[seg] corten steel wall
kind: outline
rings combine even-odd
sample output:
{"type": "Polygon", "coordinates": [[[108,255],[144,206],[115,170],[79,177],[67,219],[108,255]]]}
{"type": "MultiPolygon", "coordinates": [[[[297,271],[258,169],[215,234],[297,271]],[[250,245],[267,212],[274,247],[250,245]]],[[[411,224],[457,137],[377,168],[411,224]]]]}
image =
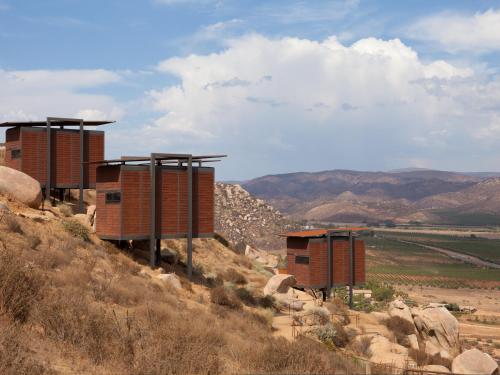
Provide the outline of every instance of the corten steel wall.
{"type": "MultiPolygon", "coordinates": [[[[27,127],[6,129],[6,166],[20,170],[39,181],[43,187],[47,181],[47,136],[45,128],[27,127]],[[21,158],[12,160],[11,155],[11,150],[21,150],[21,158]]],[[[51,128],[51,143],[52,147],[51,158],[51,186],[58,188],[78,188],[80,180],[80,138],[79,130],[61,129],[51,128]]],[[[84,130],[84,161],[96,161],[104,159],[104,132],[84,130]]],[[[83,185],[85,189],[94,188],[96,179],[96,165],[85,164],[84,169],[84,178],[83,185]]]]}
{"type": "MultiPolygon", "coordinates": [[[[122,240],[139,239],[149,239],[151,222],[150,213],[150,166],[126,165],[102,166],[97,169],[97,213],[96,231],[101,238],[122,240]],[[105,193],[111,191],[121,192],[121,203],[106,203],[105,193]],[[103,211],[105,218],[117,216],[112,222],[98,219],[103,211]],[[110,177],[112,173],[114,177],[110,183],[110,177]]],[[[156,219],[158,235],[164,238],[181,238],[187,236],[188,224],[187,168],[183,167],[162,166],[156,169],[157,193],[157,215],[156,219]]],[[[208,237],[213,236],[214,228],[214,168],[199,168],[193,167],[193,237],[208,237]]]]}
{"type": "Polygon", "coordinates": [[[105,197],[107,192],[121,191],[120,166],[107,166],[106,168],[97,168],[97,177],[98,179],[96,195],[96,207],[100,208],[104,207],[106,209],[100,209],[96,216],[96,233],[99,237],[114,238],[120,238],[122,230],[121,228],[122,218],[122,203],[106,203],[105,197]]]}
{"type": "MultiPolygon", "coordinates": [[[[324,288],[328,286],[328,263],[327,238],[303,238],[291,237],[287,239],[287,269],[289,274],[295,275],[298,287],[319,288],[324,288]],[[295,264],[295,258],[298,255],[309,256],[309,264],[295,264]]],[[[332,277],[334,286],[349,285],[350,266],[349,253],[349,242],[348,238],[332,237],[333,249],[332,267],[333,273],[332,277]]],[[[364,241],[356,239],[354,245],[354,284],[359,285],[365,283],[365,248],[364,241]]]]}

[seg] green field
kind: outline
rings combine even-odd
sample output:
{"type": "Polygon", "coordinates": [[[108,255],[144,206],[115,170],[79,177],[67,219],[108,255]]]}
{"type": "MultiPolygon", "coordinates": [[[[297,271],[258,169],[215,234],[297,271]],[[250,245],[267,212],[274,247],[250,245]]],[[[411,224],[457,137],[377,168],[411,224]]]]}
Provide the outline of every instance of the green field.
{"type": "Polygon", "coordinates": [[[436,234],[418,233],[386,232],[382,236],[389,238],[399,239],[421,243],[471,255],[500,264],[500,240],[494,239],[464,237],[436,234]]]}
{"type": "MultiPolygon", "coordinates": [[[[399,242],[399,239],[429,244],[428,240],[435,240],[434,235],[425,236],[423,240],[393,233],[387,234],[378,234],[374,237],[368,236],[363,237],[367,247],[367,279],[402,284],[425,285],[453,288],[463,287],[480,288],[500,288],[500,269],[486,269],[452,259],[445,255],[418,245],[399,242]]],[[[439,236],[447,240],[452,236],[439,236]]],[[[457,242],[463,244],[459,237],[457,242]]],[[[444,247],[439,243],[439,247],[444,247]]]]}

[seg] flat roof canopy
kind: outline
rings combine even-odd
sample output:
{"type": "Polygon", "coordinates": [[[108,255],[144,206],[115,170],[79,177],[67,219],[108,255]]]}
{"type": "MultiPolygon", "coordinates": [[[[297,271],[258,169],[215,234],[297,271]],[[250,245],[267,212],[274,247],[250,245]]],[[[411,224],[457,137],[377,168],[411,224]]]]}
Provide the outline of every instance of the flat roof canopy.
{"type": "Polygon", "coordinates": [[[348,228],[343,228],[321,229],[317,229],[301,231],[289,232],[281,234],[279,236],[286,237],[314,238],[324,237],[329,234],[332,235],[337,235],[348,232],[356,232],[360,231],[367,230],[367,228],[359,227],[350,227],[352,228],[346,227],[348,228]]]}
{"type": "Polygon", "coordinates": [[[223,158],[228,156],[226,155],[195,155],[185,154],[163,153],[155,153],[148,157],[146,156],[123,156],[119,159],[111,159],[98,161],[88,162],[86,163],[91,164],[119,164],[136,163],[140,163],[151,162],[152,158],[157,161],[176,162],[180,161],[184,162],[191,158],[192,162],[212,162],[221,161],[218,159],[223,158]]]}
{"type": "MultiPolygon", "coordinates": [[[[43,121],[32,121],[10,122],[6,122],[0,123],[0,127],[47,127],[47,120],[43,121]]],[[[80,120],[72,119],[54,120],[50,119],[51,127],[68,126],[80,126],[80,120]]],[[[91,121],[83,120],[83,127],[92,126],[99,126],[113,123],[116,121],[91,121]]]]}

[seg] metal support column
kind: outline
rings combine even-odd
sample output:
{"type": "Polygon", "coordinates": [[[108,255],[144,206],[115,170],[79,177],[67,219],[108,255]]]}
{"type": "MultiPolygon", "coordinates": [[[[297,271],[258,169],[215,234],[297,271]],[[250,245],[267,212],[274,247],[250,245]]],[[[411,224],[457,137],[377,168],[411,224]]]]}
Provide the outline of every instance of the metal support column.
{"type": "Polygon", "coordinates": [[[353,296],[354,276],[354,239],[353,235],[351,231],[349,231],[349,306],[352,310],[353,304],[353,296]]]}
{"type": "Polygon", "coordinates": [[[333,246],[331,234],[332,233],[328,232],[327,237],[327,262],[328,260],[327,275],[328,279],[326,292],[328,299],[331,295],[331,291],[333,283],[332,276],[333,278],[333,258],[332,256],[333,246]]]}
{"type": "Polygon", "coordinates": [[[80,170],[79,191],[79,213],[83,213],[83,191],[84,169],[84,133],[83,120],[80,120],[79,126],[80,144],[80,170]]]}
{"type": "Polygon", "coordinates": [[[187,170],[188,174],[188,222],[187,245],[187,267],[188,279],[191,280],[192,278],[193,265],[192,264],[192,255],[193,225],[193,178],[192,159],[192,155],[189,155],[188,160],[187,170]]]}
{"type": "Polygon", "coordinates": [[[47,171],[47,175],[45,187],[45,193],[46,197],[50,202],[51,180],[51,121],[48,117],[47,120],[46,130],[47,142],[47,146],[46,159],[47,165],[46,167],[47,171]]]}
{"type": "Polygon", "coordinates": [[[150,168],[150,181],[151,185],[150,192],[151,190],[150,203],[150,218],[151,222],[150,229],[150,264],[151,268],[156,268],[157,264],[156,254],[157,256],[156,248],[156,207],[156,155],[151,153],[150,168]]]}

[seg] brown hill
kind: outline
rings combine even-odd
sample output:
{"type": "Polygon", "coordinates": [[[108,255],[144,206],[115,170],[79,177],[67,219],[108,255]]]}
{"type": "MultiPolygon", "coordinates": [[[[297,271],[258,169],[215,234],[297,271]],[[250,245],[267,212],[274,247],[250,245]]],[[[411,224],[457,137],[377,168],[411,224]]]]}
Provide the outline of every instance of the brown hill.
{"type": "Polygon", "coordinates": [[[300,173],[266,176],[249,181],[243,185],[250,193],[267,200],[276,207],[293,218],[317,221],[350,222],[363,222],[393,220],[402,222],[417,221],[439,223],[470,224],[484,224],[500,222],[500,218],[496,213],[500,207],[500,185],[498,177],[485,179],[476,174],[464,174],[452,172],[427,170],[407,170],[388,172],[362,172],[339,170],[311,173],[300,173]]]}

